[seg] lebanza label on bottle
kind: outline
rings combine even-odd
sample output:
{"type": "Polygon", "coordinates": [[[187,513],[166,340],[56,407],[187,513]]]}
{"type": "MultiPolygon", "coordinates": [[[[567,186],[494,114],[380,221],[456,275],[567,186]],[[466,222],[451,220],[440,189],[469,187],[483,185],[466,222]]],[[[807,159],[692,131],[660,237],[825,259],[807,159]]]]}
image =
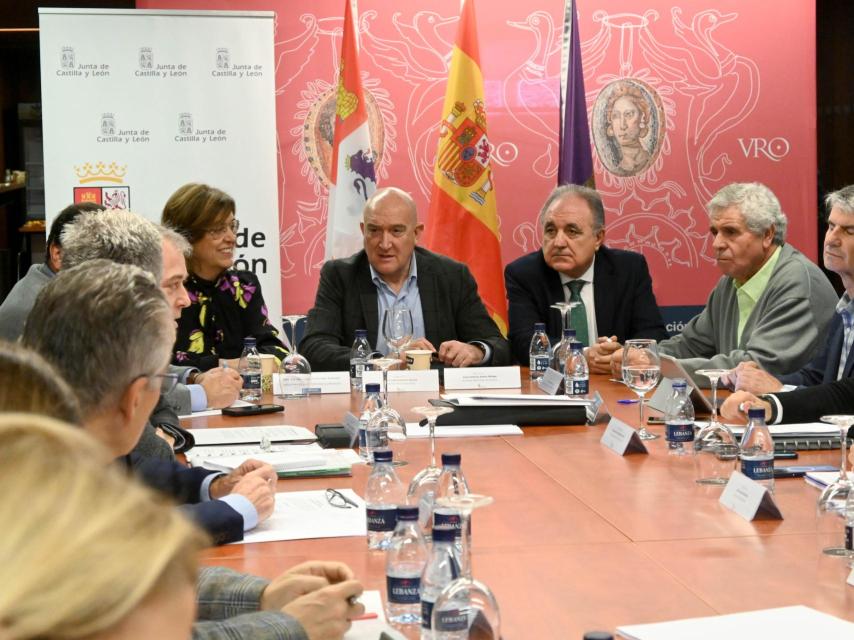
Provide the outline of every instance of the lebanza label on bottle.
{"type": "Polygon", "coordinates": [[[375,532],[387,532],[395,529],[397,519],[396,514],[396,509],[378,509],[369,507],[366,509],[367,519],[367,530],[375,532]]]}
{"type": "Polygon", "coordinates": [[[243,382],[243,389],[260,389],[261,385],[261,373],[241,374],[243,382]]]}
{"type": "Polygon", "coordinates": [[[733,471],[727,484],[719,500],[720,504],[738,514],[748,521],[752,520],[759,514],[770,519],[783,519],[782,514],[774,501],[772,496],[766,487],[737,471],[733,471]]]}
{"type": "Polygon", "coordinates": [[[461,517],[458,512],[444,513],[437,509],[434,512],[434,528],[454,529],[456,538],[460,537],[461,525],[461,517]]]}
{"type": "Polygon", "coordinates": [[[464,609],[453,609],[451,610],[440,611],[437,619],[436,632],[440,633],[447,632],[456,632],[468,630],[468,610],[464,609]]]}
{"type": "Polygon", "coordinates": [[[666,440],[670,442],[690,442],[694,440],[694,431],[693,424],[679,424],[665,423],[666,440]]]}
{"type": "Polygon", "coordinates": [[[773,479],[774,467],[774,459],[772,457],[766,460],[760,460],[742,459],[741,464],[741,472],[748,477],[755,481],[769,480],[773,479]]]}
{"type": "Polygon", "coordinates": [[[390,603],[401,604],[416,604],[420,602],[420,577],[402,578],[387,576],[387,598],[390,603]]]}

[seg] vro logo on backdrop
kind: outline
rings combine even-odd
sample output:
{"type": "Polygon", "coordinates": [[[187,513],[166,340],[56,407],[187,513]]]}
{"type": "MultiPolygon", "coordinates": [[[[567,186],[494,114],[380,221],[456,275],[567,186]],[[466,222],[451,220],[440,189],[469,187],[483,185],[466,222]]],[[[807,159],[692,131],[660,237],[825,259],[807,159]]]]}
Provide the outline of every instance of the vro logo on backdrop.
{"type": "Polygon", "coordinates": [[[73,167],[79,184],[84,186],[75,186],[73,190],[73,199],[74,203],[87,202],[98,204],[110,209],[130,209],[130,186],[115,186],[124,184],[124,179],[127,174],[127,165],[120,165],[114,161],[108,164],[100,161],[94,164],[89,162],[73,167]],[[107,185],[96,183],[108,183],[107,185]]]}
{"type": "Polygon", "coordinates": [[[141,47],[139,50],[139,68],[143,70],[149,70],[153,69],[153,52],[151,47],[141,47]]]}
{"type": "Polygon", "coordinates": [[[228,48],[216,48],[216,69],[229,69],[230,65],[230,56],[228,48]]]}
{"type": "Polygon", "coordinates": [[[738,138],[739,144],[744,154],[745,158],[752,158],[757,159],[761,157],[765,157],[777,163],[788,154],[791,148],[788,140],[782,137],[769,138],[738,138]]]}
{"type": "Polygon", "coordinates": [[[193,135],[193,118],[191,113],[187,112],[179,113],[179,131],[180,135],[193,135]]]}
{"type": "Polygon", "coordinates": [[[70,46],[62,46],[61,61],[61,67],[64,69],[74,69],[75,65],[75,55],[74,48],[70,46]]]}

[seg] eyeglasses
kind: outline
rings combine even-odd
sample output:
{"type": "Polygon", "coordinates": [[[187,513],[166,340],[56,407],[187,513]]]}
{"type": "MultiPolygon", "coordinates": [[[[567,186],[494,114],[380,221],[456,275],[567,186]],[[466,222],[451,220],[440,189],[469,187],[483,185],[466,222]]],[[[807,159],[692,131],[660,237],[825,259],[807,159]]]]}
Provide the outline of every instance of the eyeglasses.
{"type": "Polygon", "coordinates": [[[235,235],[239,232],[240,224],[239,220],[235,218],[230,223],[207,229],[206,233],[214,239],[221,239],[230,229],[235,235]]]}
{"type": "Polygon", "coordinates": [[[328,503],[333,507],[345,509],[358,508],[358,504],[337,490],[330,488],[326,489],[326,498],[328,503]]]}

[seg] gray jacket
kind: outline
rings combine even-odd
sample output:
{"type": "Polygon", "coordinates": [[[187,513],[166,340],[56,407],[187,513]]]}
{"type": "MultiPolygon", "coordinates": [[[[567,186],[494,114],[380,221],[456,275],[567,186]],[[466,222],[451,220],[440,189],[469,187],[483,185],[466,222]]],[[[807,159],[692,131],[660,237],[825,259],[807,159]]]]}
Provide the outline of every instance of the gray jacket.
{"type": "Polygon", "coordinates": [[[18,281],[0,306],[0,339],[14,342],[18,340],[22,334],[26,320],[34,305],[37,295],[56,274],[44,263],[31,265],[26,275],[18,281]]]}

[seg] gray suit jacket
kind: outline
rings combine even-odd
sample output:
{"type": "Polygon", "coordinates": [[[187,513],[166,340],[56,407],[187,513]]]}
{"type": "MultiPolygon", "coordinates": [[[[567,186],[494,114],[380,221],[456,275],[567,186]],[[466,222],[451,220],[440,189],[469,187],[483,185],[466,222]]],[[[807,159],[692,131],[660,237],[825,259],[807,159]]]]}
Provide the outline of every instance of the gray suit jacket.
{"type": "Polygon", "coordinates": [[[306,633],[296,619],[277,611],[259,611],[261,596],[269,581],[255,576],[240,573],[220,567],[205,567],[200,570],[197,583],[198,621],[194,624],[192,636],[193,640],[233,640],[237,638],[264,640],[308,640],[306,633]]]}
{"type": "MultiPolygon", "coordinates": [[[[742,361],[753,360],[773,375],[780,375],[795,371],[808,362],[825,339],[825,329],[834,314],[837,295],[826,277],[815,264],[789,245],[784,245],[765,290],[748,318],[740,339],[736,339],[738,320],[738,303],[732,277],[722,277],[710,295],[705,309],[687,324],[681,334],[659,343],[660,352],[678,358],[689,373],[705,368],[732,368],[742,361]]],[[[708,380],[701,377],[696,381],[708,387],[708,380]]]]}
{"type": "MultiPolygon", "coordinates": [[[[329,261],[323,266],[314,306],[309,312],[305,334],[299,346],[300,352],[308,359],[313,371],[349,370],[349,353],[356,329],[367,329],[370,345],[376,345],[379,320],[376,288],[371,279],[369,265],[365,252],[361,251],[348,258],[329,261]]],[[[418,284],[427,339],[437,348],[442,342],[453,340],[466,342],[481,341],[490,345],[492,352],[490,364],[498,366],[511,364],[510,346],[488,314],[478,294],[476,283],[466,265],[416,246],[414,255],[417,262],[418,284]]]]}
{"type": "Polygon", "coordinates": [[[26,275],[19,281],[15,285],[0,306],[0,339],[15,342],[22,335],[25,323],[34,305],[37,295],[55,275],[47,265],[43,263],[31,265],[26,275]]]}

